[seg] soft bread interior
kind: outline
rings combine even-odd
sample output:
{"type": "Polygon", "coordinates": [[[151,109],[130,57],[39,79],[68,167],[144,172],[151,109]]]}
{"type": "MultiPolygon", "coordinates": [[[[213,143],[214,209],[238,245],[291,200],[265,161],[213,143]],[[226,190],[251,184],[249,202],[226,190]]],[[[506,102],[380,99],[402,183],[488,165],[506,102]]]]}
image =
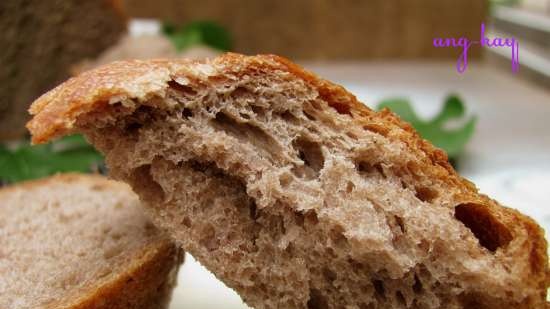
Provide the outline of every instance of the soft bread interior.
{"type": "Polygon", "coordinates": [[[156,229],[142,212],[137,196],[126,185],[107,180],[98,176],[64,175],[3,189],[0,194],[0,308],[111,308],[124,304],[124,308],[165,308],[175,282],[175,276],[182,256],[170,243],[165,236],[156,229]],[[130,290],[118,291],[118,283],[130,290]],[[136,285],[128,284],[127,281],[137,281],[136,285]],[[155,266],[150,263],[161,263],[155,266]],[[149,282],[138,282],[145,279],[149,282]]]}
{"type": "Polygon", "coordinates": [[[263,72],[257,69],[242,76],[216,75],[208,80],[208,84],[187,79],[173,79],[164,92],[139,102],[128,99],[109,105],[108,109],[79,117],[77,125],[105,155],[112,175],[130,183],[147,204],[156,224],[169,231],[180,244],[229,286],[236,289],[247,303],[258,308],[496,308],[514,305],[530,306],[541,300],[539,287],[525,287],[528,254],[515,257],[528,236],[514,234],[500,218],[487,211],[485,205],[450,180],[424,175],[422,159],[408,150],[408,144],[387,137],[387,127],[372,125],[360,125],[345,106],[332,106],[307,82],[283,71],[263,72]]]}

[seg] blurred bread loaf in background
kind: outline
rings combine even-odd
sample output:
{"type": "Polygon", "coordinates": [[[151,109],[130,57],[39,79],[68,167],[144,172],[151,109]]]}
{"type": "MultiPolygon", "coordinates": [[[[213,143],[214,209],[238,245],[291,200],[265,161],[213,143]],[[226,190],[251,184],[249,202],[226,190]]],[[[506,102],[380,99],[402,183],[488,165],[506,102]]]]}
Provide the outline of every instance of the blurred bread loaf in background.
{"type": "Polygon", "coordinates": [[[89,1],[59,0],[37,1],[3,0],[0,4],[0,28],[2,32],[0,43],[3,49],[0,55],[0,84],[0,140],[18,139],[25,134],[24,124],[28,118],[27,109],[31,101],[47,90],[68,77],[71,66],[85,58],[94,57],[103,50],[117,41],[126,30],[126,18],[123,12],[121,3],[117,0],[93,0],[89,1]]]}
{"type": "MultiPolygon", "coordinates": [[[[227,28],[234,38],[234,51],[246,54],[271,53],[284,55],[296,60],[325,59],[350,60],[388,58],[440,58],[457,59],[457,50],[432,47],[433,37],[460,37],[479,38],[480,25],[486,18],[489,5],[487,1],[471,0],[456,1],[450,0],[427,0],[419,1],[397,0],[372,0],[366,1],[344,0],[340,1],[318,0],[279,1],[275,0],[251,1],[229,0],[225,1],[207,0],[200,1],[184,0],[121,0],[130,16],[142,18],[154,18],[184,24],[197,20],[213,20],[227,28]]],[[[472,47],[468,55],[475,58],[480,56],[481,52],[480,48],[472,47]]]]}

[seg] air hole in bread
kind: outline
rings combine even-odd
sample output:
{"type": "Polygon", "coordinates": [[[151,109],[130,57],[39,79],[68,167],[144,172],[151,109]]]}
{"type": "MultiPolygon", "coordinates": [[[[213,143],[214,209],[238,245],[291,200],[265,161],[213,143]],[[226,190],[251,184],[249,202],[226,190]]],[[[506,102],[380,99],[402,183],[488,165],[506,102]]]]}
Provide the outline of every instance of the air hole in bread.
{"type": "Polygon", "coordinates": [[[397,290],[395,294],[397,302],[401,305],[405,307],[406,305],[406,300],[402,292],[397,290]]]}
{"type": "Polygon", "coordinates": [[[386,295],[385,288],[383,282],[380,280],[373,280],[372,283],[373,287],[374,286],[376,294],[379,298],[385,299],[386,295]]]}
{"type": "Polygon", "coordinates": [[[316,142],[310,140],[304,137],[299,137],[293,143],[294,148],[298,154],[299,159],[304,162],[303,166],[296,167],[294,171],[298,177],[302,178],[313,179],[318,177],[320,172],[324,165],[324,158],[320,144],[316,142]]]}
{"type": "Polygon", "coordinates": [[[366,269],[365,265],[362,263],[355,260],[351,258],[348,258],[348,262],[353,270],[359,273],[365,271],[366,269]]]}
{"type": "Polygon", "coordinates": [[[258,116],[262,117],[265,116],[266,110],[265,112],[265,108],[259,106],[253,105],[251,107],[252,112],[258,116]]]}
{"type": "Polygon", "coordinates": [[[131,135],[137,134],[137,132],[142,126],[143,125],[137,122],[132,122],[125,125],[127,126],[124,129],[124,131],[131,135]]]}
{"type": "Polygon", "coordinates": [[[192,226],[192,222],[189,217],[185,216],[182,220],[182,224],[188,228],[191,228],[192,226]]]}
{"type": "Polygon", "coordinates": [[[307,308],[310,309],[328,309],[329,307],[326,299],[319,290],[315,289],[310,289],[309,298],[309,299],[307,303],[307,308]]]}
{"type": "Polygon", "coordinates": [[[250,218],[255,221],[259,216],[259,215],[256,203],[253,201],[252,201],[249,206],[249,208],[250,218]]]}
{"type": "Polygon", "coordinates": [[[188,95],[193,96],[197,94],[197,92],[191,87],[184,85],[183,85],[173,80],[168,82],[168,86],[173,90],[179,93],[184,95],[188,95]]]}
{"type": "Polygon", "coordinates": [[[257,126],[247,122],[240,122],[231,116],[223,112],[218,112],[212,121],[215,128],[223,131],[229,135],[234,137],[243,142],[253,145],[259,153],[266,157],[279,157],[281,150],[277,142],[268,134],[262,129],[257,126]]]}
{"type": "Polygon", "coordinates": [[[238,87],[236,87],[231,93],[232,96],[235,97],[240,97],[248,95],[250,92],[247,88],[240,86],[238,87]]]}
{"type": "Polygon", "coordinates": [[[144,224],[144,228],[147,234],[150,234],[155,232],[156,230],[156,228],[152,222],[148,221],[144,224]]]}
{"type": "Polygon", "coordinates": [[[421,201],[425,202],[430,203],[438,197],[438,192],[432,188],[419,186],[415,188],[415,196],[421,201]]]}
{"type": "Polygon", "coordinates": [[[398,216],[394,216],[395,221],[398,226],[400,229],[402,233],[404,233],[406,232],[405,225],[403,220],[404,219],[398,216]]]}
{"type": "Polygon", "coordinates": [[[293,124],[297,124],[299,121],[297,117],[291,112],[287,110],[280,114],[280,117],[284,120],[288,122],[293,124]]]}
{"type": "Polygon", "coordinates": [[[209,163],[211,164],[200,162],[195,160],[191,160],[189,161],[179,163],[182,165],[187,165],[193,170],[198,172],[205,173],[206,171],[210,171],[211,168],[215,168],[214,164],[213,163],[209,163]]]}
{"type": "Polygon", "coordinates": [[[332,282],[337,279],[337,274],[329,268],[325,267],[322,272],[324,277],[327,281],[332,282]]]}
{"type": "Polygon", "coordinates": [[[308,211],[307,210],[304,216],[304,223],[313,226],[318,224],[319,222],[318,217],[315,211],[311,210],[308,211]]]}
{"type": "Polygon", "coordinates": [[[423,289],[423,286],[418,276],[418,275],[415,274],[414,277],[414,282],[415,280],[413,287],[413,292],[417,294],[418,294],[422,293],[423,289]]]}
{"type": "Polygon", "coordinates": [[[219,178],[230,178],[231,176],[226,173],[223,169],[218,168],[214,162],[203,162],[196,160],[190,160],[185,162],[181,162],[178,166],[185,165],[189,167],[193,170],[197,172],[203,173],[209,176],[219,178]]]}
{"type": "Polygon", "coordinates": [[[153,109],[149,106],[141,105],[130,115],[121,122],[121,126],[123,127],[124,134],[131,136],[135,136],[139,133],[139,129],[141,129],[145,123],[149,122],[153,116],[153,109]]]}
{"type": "Polygon", "coordinates": [[[348,181],[346,185],[346,193],[352,193],[355,188],[355,184],[353,182],[349,181],[348,181]]]}
{"type": "Polygon", "coordinates": [[[320,103],[319,101],[310,101],[309,104],[313,109],[318,111],[323,110],[323,108],[320,103]]]}
{"type": "Polygon", "coordinates": [[[315,115],[314,117],[312,114],[311,114],[305,111],[303,112],[306,117],[307,118],[312,121],[316,121],[315,115]]]}
{"type": "Polygon", "coordinates": [[[130,175],[130,180],[134,188],[139,192],[143,192],[147,194],[159,205],[164,201],[165,197],[165,193],[162,188],[153,178],[151,174],[151,165],[143,165],[133,170],[132,175],[130,175]]]}
{"type": "Polygon", "coordinates": [[[387,178],[386,177],[383,167],[378,163],[373,163],[375,164],[365,161],[359,161],[357,162],[356,163],[356,168],[359,172],[361,174],[367,176],[375,174],[377,174],[383,177],[383,178],[387,178]]]}
{"type": "Polygon", "coordinates": [[[474,293],[463,293],[459,295],[459,301],[463,308],[487,308],[480,299],[480,297],[474,293]]]}
{"type": "Polygon", "coordinates": [[[305,215],[303,213],[297,212],[294,217],[294,220],[297,226],[302,227],[304,227],[305,217],[305,215]]]}
{"type": "Polygon", "coordinates": [[[292,256],[296,253],[294,251],[294,247],[293,243],[288,243],[286,247],[285,249],[284,247],[284,251],[288,256],[292,256]]]}
{"type": "Polygon", "coordinates": [[[455,207],[455,212],[454,217],[465,225],[474,235],[479,241],[480,245],[493,252],[500,248],[505,246],[512,240],[512,236],[509,230],[500,222],[490,214],[488,209],[486,206],[474,203],[464,203],[455,207]]]}
{"type": "Polygon", "coordinates": [[[329,232],[329,236],[334,247],[336,248],[343,249],[347,247],[348,245],[348,240],[343,233],[343,228],[339,227],[334,229],[333,229],[329,232]]]}
{"type": "Polygon", "coordinates": [[[182,118],[187,119],[188,119],[192,117],[193,117],[193,112],[192,110],[188,108],[184,108],[181,113],[182,117],[182,118]]]}

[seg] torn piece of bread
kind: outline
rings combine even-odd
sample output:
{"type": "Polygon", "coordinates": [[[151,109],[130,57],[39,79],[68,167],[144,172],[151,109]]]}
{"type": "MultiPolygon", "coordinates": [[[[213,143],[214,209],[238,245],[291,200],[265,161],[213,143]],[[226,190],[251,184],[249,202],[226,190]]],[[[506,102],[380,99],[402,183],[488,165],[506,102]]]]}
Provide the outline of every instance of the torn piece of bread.
{"type": "Polygon", "coordinates": [[[138,198],[126,184],[118,183],[99,176],[67,174],[10,186],[0,190],[0,308],[12,309],[45,308],[83,309],[87,308],[102,309],[120,308],[149,309],[167,308],[179,266],[183,258],[181,250],[176,246],[147,219],[140,207],[138,198]]]}
{"type": "Polygon", "coordinates": [[[478,308],[539,308],[544,306],[549,279],[546,242],[541,228],[531,219],[480,194],[474,185],[458,175],[449,164],[445,153],[421,139],[411,127],[387,110],[378,113],[367,108],[341,87],[324,80],[277,56],[247,56],[228,54],[203,61],[163,60],[118,62],[83,74],[70,80],[38,99],[30,109],[35,118],[27,125],[37,143],[74,131],[83,132],[96,147],[104,153],[112,176],[129,183],[145,202],[155,224],[169,232],[176,241],[229,286],[235,289],[249,305],[258,308],[478,308]]]}

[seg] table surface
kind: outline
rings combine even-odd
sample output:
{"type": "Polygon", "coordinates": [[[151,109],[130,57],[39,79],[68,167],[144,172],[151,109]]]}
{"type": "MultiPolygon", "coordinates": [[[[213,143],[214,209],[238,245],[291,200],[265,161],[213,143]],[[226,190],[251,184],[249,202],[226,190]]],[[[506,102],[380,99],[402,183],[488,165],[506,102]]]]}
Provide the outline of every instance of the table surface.
{"type": "MultiPolygon", "coordinates": [[[[374,106],[383,98],[400,96],[410,98],[421,116],[429,117],[437,113],[445,96],[450,93],[458,93],[467,104],[468,112],[478,115],[478,125],[475,135],[459,162],[460,173],[477,184],[481,191],[498,200],[503,204],[516,208],[533,217],[548,230],[550,226],[550,196],[545,192],[550,186],[550,92],[526,82],[507,72],[508,68],[497,68],[474,62],[469,64],[467,72],[459,75],[455,70],[454,63],[448,62],[378,62],[366,63],[302,63],[309,69],[326,78],[342,85],[369,106],[374,106]]],[[[180,271],[179,284],[175,291],[171,309],[190,308],[196,309],[223,308],[231,309],[246,308],[236,293],[226,287],[188,255],[186,262],[180,271]]]]}

